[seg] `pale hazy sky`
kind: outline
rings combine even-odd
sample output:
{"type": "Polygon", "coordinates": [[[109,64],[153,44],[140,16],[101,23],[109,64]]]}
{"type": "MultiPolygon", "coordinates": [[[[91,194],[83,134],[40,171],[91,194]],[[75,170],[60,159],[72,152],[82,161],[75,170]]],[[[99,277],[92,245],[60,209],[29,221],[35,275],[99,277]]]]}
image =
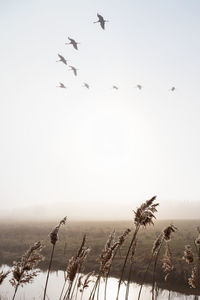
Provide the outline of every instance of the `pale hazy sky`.
{"type": "Polygon", "coordinates": [[[72,218],[103,218],[122,219],[131,217],[131,210],[153,195],[157,195],[161,206],[160,216],[171,218],[169,206],[175,211],[174,216],[198,217],[197,209],[200,198],[199,180],[200,176],[200,113],[200,0],[100,0],[56,0],[0,0],[0,34],[1,38],[0,57],[1,70],[0,75],[1,88],[0,101],[0,194],[1,208],[16,210],[36,206],[42,207],[40,213],[44,211],[45,206],[72,218]],[[64,63],[56,63],[58,53],[62,54],[73,65],[79,69],[77,79],[64,63]],[[104,32],[98,24],[93,24],[97,19],[97,12],[102,14],[108,21],[104,32]],[[64,44],[69,36],[80,42],[78,51],[64,44]],[[67,86],[67,90],[55,88],[61,80],[67,86]],[[91,90],[83,88],[83,82],[89,82],[91,90]],[[140,91],[134,87],[138,83],[145,87],[140,91]],[[174,94],[168,90],[173,86],[177,86],[174,94]],[[112,89],[113,84],[119,86],[118,92],[112,89]]]}

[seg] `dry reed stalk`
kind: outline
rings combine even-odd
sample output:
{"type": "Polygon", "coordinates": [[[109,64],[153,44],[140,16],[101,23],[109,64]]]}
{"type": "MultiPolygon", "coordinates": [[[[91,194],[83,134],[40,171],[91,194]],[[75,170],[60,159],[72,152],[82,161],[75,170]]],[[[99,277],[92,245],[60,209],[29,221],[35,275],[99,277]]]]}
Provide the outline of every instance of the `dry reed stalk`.
{"type": "MultiPolygon", "coordinates": [[[[90,294],[89,300],[94,299],[97,290],[97,299],[98,297],[98,293],[100,286],[100,280],[102,276],[106,281],[106,279],[110,270],[111,265],[115,254],[116,253],[115,251],[117,248],[119,244],[119,240],[118,242],[115,242],[115,230],[113,230],[110,234],[105,244],[104,248],[101,253],[97,259],[97,260],[100,264],[99,271],[99,273],[97,277],[93,288],[90,294]]],[[[104,293],[104,297],[106,297],[106,288],[105,286],[104,293]]]]}
{"type": "Polygon", "coordinates": [[[137,239],[136,239],[133,244],[132,246],[131,253],[130,262],[131,262],[130,264],[128,278],[126,289],[125,300],[128,300],[129,290],[131,277],[133,264],[134,262],[134,257],[136,249],[137,243],[137,239]]]}
{"type": "Polygon", "coordinates": [[[48,282],[50,272],[53,259],[54,252],[56,243],[57,242],[59,237],[58,238],[58,233],[61,226],[66,224],[66,222],[67,218],[65,217],[64,217],[55,228],[51,231],[50,236],[50,241],[52,245],[52,249],[50,259],[49,266],[48,268],[46,281],[44,291],[43,300],[45,300],[46,296],[46,293],[48,282]]]}
{"type": "Polygon", "coordinates": [[[197,270],[196,266],[194,267],[193,267],[191,276],[188,280],[189,285],[193,288],[196,288],[197,286],[197,270]]]}
{"type": "Polygon", "coordinates": [[[174,266],[172,264],[172,254],[168,243],[166,243],[166,248],[163,258],[161,260],[162,264],[162,268],[164,272],[165,275],[164,280],[166,281],[168,277],[174,268],[174,266]]]}
{"type": "MultiPolygon", "coordinates": [[[[120,251],[120,249],[124,243],[127,237],[131,231],[128,227],[118,238],[118,244],[115,250],[115,253],[114,253],[112,261],[113,261],[116,255],[118,250],[120,251]]],[[[111,263],[107,273],[105,280],[104,296],[104,300],[106,300],[106,294],[107,286],[108,278],[110,271],[111,267],[111,263]]]]}
{"type": "MultiPolygon", "coordinates": [[[[119,245],[119,241],[115,242],[115,230],[113,230],[109,236],[103,249],[97,260],[99,261],[100,265],[99,270],[99,274],[97,278],[93,289],[90,295],[90,298],[88,299],[94,299],[94,297],[97,289],[97,300],[99,296],[100,283],[101,277],[105,279],[105,281],[107,277],[110,270],[111,265],[115,254],[115,251],[119,245]]],[[[104,289],[104,296],[105,298],[106,290],[106,289],[104,289]]]]}
{"type": "Polygon", "coordinates": [[[186,261],[186,263],[190,264],[193,263],[194,259],[194,257],[191,246],[189,245],[185,245],[184,255],[183,255],[182,259],[186,261]]]}
{"type": "Polygon", "coordinates": [[[156,268],[157,264],[160,251],[162,247],[163,242],[162,242],[158,249],[157,254],[156,252],[155,258],[153,270],[153,274],[152,287],[152,300],[156,299],[155,298],[155,294],[154,294],[156,282],[155,280],[156,268]]]}
{"type": "MultiPolygon", "coordinates": [[[[78,288],[80,288],[81,295],[81,299],[79,300],[82,300],[83,296],[84,290],[89,287],[90,282],[94,281],[91,279],[90,279],[93,275],[94,277],[95,272],[93,271],[91,272],[89,272],[85,277],[84,281],[82,281],[83,276],[84,275],[80,276],[78,284],[78,288]]],[[[77,298],[77,294],[75,299],[76,300],[77,298]]]]}
{"type": "Polygon", "coordinates": [[[154,213],[157,212],[157,206],[159,205],[158,203],[154,204],[154,202],[156,198],[156,196],[155,196],[148,200],[144,203],[135,211],[134,212],[134,218],[135,230],[126,255],[121,272],[121,273],[118,285],[117,295],[116,300],[118,300],[119,296],[120,288],[123,278],[126,265],[129,255],[135,240],[136,240],[137,235],[141,226],[145,227],[148,225],[154,224],[153,222],[153,218],[155,218],[154,213]]]}
{"type": "Polygon", "coordinates": [[[171,225],[167,226],[163,231],[163,237],[162,242],[157,250],[155,257],[153,272],[152,289],[152,300],[156,299],[155,298],[155,293],[154,295],[155,288],[155,284],[156,284],[155,280],[156,270],[159,254],[162,247],[163,242],[164,240],[167,244],[171,239],[171,237],[172,233],[173,233],[178,230],[172,223],[171,225]]]}
{"type": "Polygon", "coordinates": [[[17,262],[13,262],[12,277],[10,280],[11,285],[15,287],[14,295],[13,296],[12,300],[14,300],[18,289],[20,285],[22,286],[25,284],[32,282],[34,278],[38,275],[39,271],[40,270],[34,270],[35,268],[42,259],[43,261],[43,257],[40,253],[44,246],[42,245],[40,241],[38,241],[31,247],[25,253],[21,258],[21,260],[17,262]]]}
{"type": "Polygon", "coordinates": [[[88,300],[93,300],[95,296],[96,290],[97,289],[100,278],[101,278],[100,275],[97,275],[97,279],[96,279],[95,283],[91,292],[88,300]]]}
{"type": "Polygon", "coordinates": [[[2,284],[5,279],[11,271],[10,270],[5,272],[1,271],[0,274],[0,286],[2,284]]]}
{"type": "Polygon", "coordinates": [[[76,285],[75,284],[73,289],[72,289],[75,278],[78,272],[80,272],[80,270],[90,251],[90,249],[86,247],[85,246],[86,239],[86,235],[84,235],[81,245],[76,255],[72,257],[69,261],[66,272],[67,272],[67,279],[69,282],[69,288],[65,293],[63,300],[72,298],[75,288],[76,285]]]}
{"type": "Polygon", "coordinates": [[[163,233],[161,233],[156,239],[153,244],[153,245],[151,253],[151,257],[149,261],[149,264],[147,266],[146,270],[145,270],[141,285],[140,284],[140,288],[138,296],[138,300],[140,299],[141,294],[143,286],[145,281],[146,275],[148,271],[154,257],[162,246],[163,241],[164,237],[163,238],[163,233]]]}

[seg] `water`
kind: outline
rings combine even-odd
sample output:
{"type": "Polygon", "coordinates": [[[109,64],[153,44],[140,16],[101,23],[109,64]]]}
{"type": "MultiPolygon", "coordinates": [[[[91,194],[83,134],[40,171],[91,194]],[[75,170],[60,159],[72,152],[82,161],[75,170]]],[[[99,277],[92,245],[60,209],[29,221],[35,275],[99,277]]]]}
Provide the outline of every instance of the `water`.
{"type": "MultiPolygon", "coordinates": [[[[46,272],[41,272],[35,279],[33,283],[25,285],[23,288],[19,287],[15,300],[38,300],[42,299],[46,277],[46,272]]],[[[49,279],[48,287],[47,292],[47,300],[59,300],[60,294],[63,286],[64,280],[64,275],[63,271],[59,271],[55,272],[51,272],[49,279]]],[[[0,300],[11,300],[15,289],[9,284],[9,278],[6,278],[2,285],[0,285],[0,300]]],[[[116,295],[118,280],[115,278],[110,277],[108,281],[107,292],[107,300],[116,300],[116,295]]],[[[130,287],[129,296],[129,300],[137,300],[137,296],[139,291],[139,285],[133,282],[130,287]]],[[[177,300],[194,300],[194,296],[189,296],[175,292],[171,292],[170,299],[177,300]]],[[[142,293],[141,300],[151,300],[151,286],[144,285],[142,293]]],[[[169,300],[169,291],[165,290],[159,291],[158,300],[169,300]]],[[[84,291],[82,300],[88,300],[93,284],[92,282],[89,287],[84,291]]],[[[102,279],[101,283],[100,294],[99,300],[104,300],[104,283],[102,279]]],[[[125,290],[126,288],[124,284],[121,286],[121,290],[119,300],[124,300],[125,290]]],[[[0,270],[7,270],[9,266],[3,265],[0,270]]],[[[77,300],[81,300],[81,293],[79,292],[77,300]]]]}

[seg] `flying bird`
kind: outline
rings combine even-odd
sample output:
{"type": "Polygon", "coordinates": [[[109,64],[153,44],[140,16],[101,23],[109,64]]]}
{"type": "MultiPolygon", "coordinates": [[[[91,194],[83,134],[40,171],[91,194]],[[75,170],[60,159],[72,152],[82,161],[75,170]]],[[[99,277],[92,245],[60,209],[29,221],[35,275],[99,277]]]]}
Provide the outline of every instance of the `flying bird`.
{"type": "Polygon", "coordinates": [[[69,37],[68,38],[70,42],[68,43],[64,43],[67,45],[68,45],[72,44],[75,49],[78,50],[78,49],[77,45],[81,43],[76,42],[74,39],[73,39],[69,37]]]}
{"type": "Polygon", "coordinates": [[[77,76],[77,70],[79,70],[72,66],[68,66],[72,69],[69,70],[72,70],[75,76],[77,76]]]}
{"type": "Polygon", "coordinates": [[[113,85],[113,89],[119,90],[117,89],[119,88],[115,85],[113,85]]]}
{"type": "Polygon", "coordinates": [[[136,88],[138,88],[140,91],[142,89],[142,85],[138,84],[137,83],[136,88]]]}
{"type": "Polygon", "coordinates": [[[62,88],[66,88],[66,87],[63,83],[59,82],[60,85],[56,87],[62,88]]]}
{"type": "Polygon", "coordinates": [[[88,84],[84,82],[83,85],[84,88],[85,86],[88,90],[90,88],[89,84],[88,84]]]}
{"type": "Polygon", "coordinates": [[[175,91],[175,87],[173,86],[170,90],[170,91],[174,92],[175,91]]]}
{"type": "Polygon", "coordinates": [[[98,21],[93,22],[96,23],[98,23],[99,22],[103,30],[104,28],[105,30],[105,22],[109,22],[109,21],[104,19],[101,15],[97,13],[98,21]]]}
{"type": "Polygon", "coordinates": [[[62,55],[58,54],[59,58],[61,59],[55,62],[60,62],[60,61],[67,65],[67,61],[62,55]]]}

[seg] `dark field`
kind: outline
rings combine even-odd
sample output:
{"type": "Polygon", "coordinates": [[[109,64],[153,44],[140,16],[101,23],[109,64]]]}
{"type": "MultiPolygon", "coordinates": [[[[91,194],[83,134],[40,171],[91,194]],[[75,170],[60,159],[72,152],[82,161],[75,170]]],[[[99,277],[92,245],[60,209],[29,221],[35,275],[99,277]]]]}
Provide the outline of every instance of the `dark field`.
{"type": "MultiPolygon", "coordinates": [[[[60,269],[65,270],[68,261],[76,252],[80,245],[83,236],[86,232],[87,238],[87,246],[91,248],[91,251],[84,266],[84,272],[93,271],[98,271],[99,266],[97,259],[103,248],[111,231],[116,230],[116,239],[126,228],[130,228],[132,232],[134,228],[133,222],[69,222],[60,229],[59,236],[59,240],[56,245],[52,268],[53,270],[60,269]]],[[[49,241],[49,233],[55,226],[57,222],[41,223],[33,223],[1,223],[0,238],[0,263],[5,264],[12,265],[13,260],[19,260],[22,254],[36,241],[41,240],[46,246],[41,253],[45,256],[45,260],[38,266],[44,270],[48,268],[49,254],[51,251],[51,245],[49,241]]],[[[200,220],[179,220],[172,222],[179,230],[173,234],[170,243],[170,247],[172,254],[172,258],[174,269],[169,276],[167,281],[164,280],[164,275],[162,269],[160,260],[165,249],[161,249],[156,272],[156,280],[159,287],[165,288],[190,294],[199,294],[196,289],[191,289],[188,284],[188,277],[190,277],[193,264],[188,265],[182,258],[185,245],[191,244],[194,253],[196,256],[194,241],[198,234],[196,228],[200,224],[200,220]]],[[[133,268],[132,279],[137,282],[142,282],[143,274],[150,259],[152,246],[155,239],[164,228],[170,224],[170,221],[156,221],[154,226],[143,229],[139,232],[136,251],[133,268]]],[[[111,276],[119,277],[124,256],[131,237],[131,232],[129,237],[121,249],[117,254],[112,265],[111,276]]],[[[146,282],[152,283],[152,267],[151,265],[146,278],[146,282]]]]}

